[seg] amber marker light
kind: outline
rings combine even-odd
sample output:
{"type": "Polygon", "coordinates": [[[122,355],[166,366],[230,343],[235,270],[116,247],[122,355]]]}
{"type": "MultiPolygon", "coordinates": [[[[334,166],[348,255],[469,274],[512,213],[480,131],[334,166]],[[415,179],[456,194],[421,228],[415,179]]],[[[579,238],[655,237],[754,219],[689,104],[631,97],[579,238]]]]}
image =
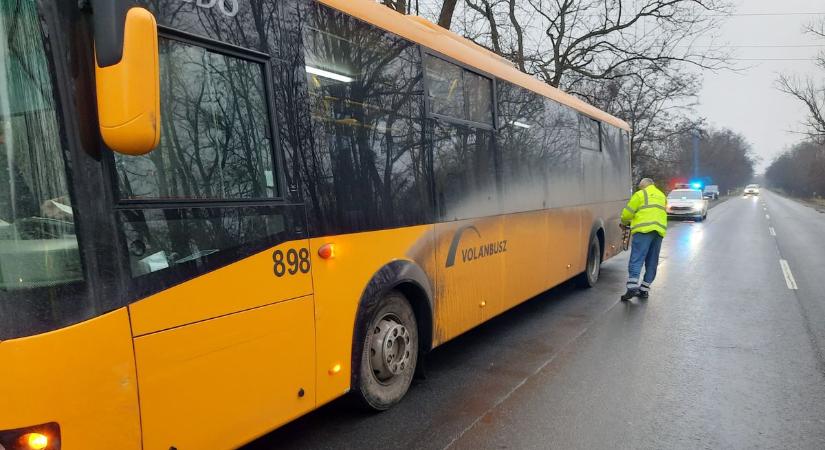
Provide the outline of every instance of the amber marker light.
{"type": "Polygon", "coordinates": [[[22,435],[19,441],[22,449],[28,450],[41,450],[47,448],[49,444],[49,440],[47,436],[40,433],[33,432],[22,435]]]}
{"type": "Polygon", "coordinates": [[[331,367],[329,371],[329,374],[332,375],[338,374],[341,370],[341,364],[337,363],[331,367]]]}
{"type": "Polygon", "coordinates": [[[335,255],[335,249],[334,244],[330,243],[321,246],[318,250],[318,255],[323,259],[332,259],[335,255]]]}

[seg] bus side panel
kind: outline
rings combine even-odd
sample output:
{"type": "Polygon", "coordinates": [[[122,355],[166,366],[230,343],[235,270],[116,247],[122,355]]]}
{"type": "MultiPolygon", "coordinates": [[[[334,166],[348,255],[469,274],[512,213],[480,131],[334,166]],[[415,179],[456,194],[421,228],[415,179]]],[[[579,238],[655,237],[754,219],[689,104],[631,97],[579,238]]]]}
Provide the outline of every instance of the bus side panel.
{"type": "Polygon", "coordinates": [[[209,449],[234,448],[313,409],[315,404],[313,297],[308,296],[135,338],[134,342],[137,365],[139,370],[140,398],[145,449],[209,449]]]}
{"type": "Polygon", "coordinates": [[[605,243],[603,251],[604,256],[603,260],[607,260],[622,251],[622,243],[623,233],[619,225],[620,223],[621,211],[627,203],[624,199],[619,201],[606,202],[603,206],[602,215],[604,221],[605,235],[605,243]]]}
{"type": "MultiPolygon", "coordinates": [[[[549,210],[541,210],[504,215],[504,234],[507,244],[507,250],[504,256],[505,262],[504,275],[505,285],[503,293],[503,302],[495,309],[495,313],[502,312],[546,290],[550,281],[563,265],[565,255],[556,253],[557,249],[551,248],[550,242],[554,235],[563,231],[549,223],[549,210]]],[[[561,273],[567,273],[565,268],[561,273]]]]}
{"type": "Polygon", "coordinates": [[[510,245],[503,233],[504,215],[484,218],[465,220],[436,224],[435,229],[437,245],[437,280],[435,306],[435,346],[443,343],[470,329],[494,315],[496,310],[501,308],[503,300],[504,278],[504,261],[510,245]]]}
{"type": "Polygon", "coordinates": [[[137,336],[171,328],[311,294],[313,290],[309,264],[301,264],[297,257],[302,253],[309,258],[308,240],[303,239],[284,243],[184,283],[165,290],[130,305],[133,333],[137,336]],[[280,254],[281,267],[276,268],[276,253],[280,254]]]}
{"type": "Polygon", "coordinates": [[[14,429],[56,421],[61,429],[62,450],[141,449],[137,385],[128,314],[124,308],[79,324],[45,334],[19,339],[0,342],[0,359],[2,366],[0,373],[0,429],[14,429]]]}
{"type": "Polygon", "coordinates": [[[585,248],[581,236],[581,217],[583,208],[570,207],[515,214],[505,216],[505,235],[507,242],[505,273],[505,300],[500,313],[549,289],[577,275],[583,270],[584,264],[581,254],[585,248]]]}
{"type": "Polygon", "coordinates": [[[622,231],[619,226],[621,210],[626,204],[626,200],[620,200],[590,205],[583,208],[582,219],[582,232],[583,244],[580,252],[582,256],[580,272],[584,270],[584,265],[586,262],[586,246],[584,245],[590,237],[591,227],[598,222],[602,222],[604,234],[603,262],[621,252],[622,238],[622,231]]]}
{"type": "MultiPolygon", "coordinates": [[[[387,230],[322,237],[311,239],[310,246],[313,263],[313,277],[316,306],[315,310],[317,367],[317,404],[323,404],[346,393],[350,388],[352,340],[358,305],[364,290],[374,275],[385,265],[394,260],[413,260],[422,268],[434,286],[433,268],[434,260],[432,225],[426,225],[387,230]],[[324,260],[317,255],[318,248],[326,244],[333,244],[335,253],[332,258],[324,260]]],[[[428,335],[419,339],[430,339],[428,335]]]]}
{"type": "Polygon", "coordinates": [[[585,228],[581,218],[582,207],[570,207],[566,208],[552,209],[548,211],[549,251],[547,256],[550,260],[550,268],[548,272],[548,283],[547,288],[552,288],[584,271],[585,261],[584,255],[586,247],[586,238],[582,240],[582,229],[585,228]]]}

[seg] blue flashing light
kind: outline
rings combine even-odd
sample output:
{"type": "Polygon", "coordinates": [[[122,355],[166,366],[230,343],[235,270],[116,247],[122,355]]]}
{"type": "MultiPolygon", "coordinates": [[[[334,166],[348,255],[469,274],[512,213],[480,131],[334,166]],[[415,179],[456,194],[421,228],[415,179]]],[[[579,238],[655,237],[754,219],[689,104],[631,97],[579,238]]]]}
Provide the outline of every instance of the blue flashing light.
{"type": "Polygon", "coordinates": [[[698,182],[694,182],[690,184],[693,189],[700,189],[702,188],[702,184],[698,182]]]}

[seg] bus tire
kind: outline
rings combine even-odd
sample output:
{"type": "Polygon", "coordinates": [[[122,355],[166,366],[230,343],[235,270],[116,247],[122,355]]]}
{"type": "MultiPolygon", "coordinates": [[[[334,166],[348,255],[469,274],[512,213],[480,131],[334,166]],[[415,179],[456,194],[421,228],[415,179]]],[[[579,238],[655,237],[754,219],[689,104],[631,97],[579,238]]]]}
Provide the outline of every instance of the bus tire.
{"type": "Polygon", "coordinates": [[[375,311],[367,322],[361,347],[361,361],[358,369],[357,384],[354,390],[357,399],[367,408],[377,411],[387,410],[401,400],[408,390],[414,375],[419,354],[419,341],[417,321],[414,312],[407,299],[398,291],[391,291],[383,297],[375,311]]]}
{"type": "Polygon", "coordinates": [[[600,268],[602,260],[601,245],[597,235],[593,235],[589,244],[587,254],[587,261],[584,272],[580,274],[577,281],[580,287],[585,288],[591,288],[595,286],[599,278],[600,272],[600,268]]]}

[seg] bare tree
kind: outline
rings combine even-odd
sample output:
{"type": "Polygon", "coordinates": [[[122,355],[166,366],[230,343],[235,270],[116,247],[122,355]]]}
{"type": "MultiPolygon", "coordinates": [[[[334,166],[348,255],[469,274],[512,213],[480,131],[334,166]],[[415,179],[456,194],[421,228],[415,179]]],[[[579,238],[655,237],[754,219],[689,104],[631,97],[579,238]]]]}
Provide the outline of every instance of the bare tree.
{"type": "Polygon", "coordinates": [[[466,20],[464,34],[483,46],[513,61],[520,69],[537,76],[552,86],[564,87],[568,85],[567,79],[580,77],[607,80],[630,75],[641,61],[654,68],[674,65],[670,62],[678,62],[702,68],[718,69],[726,66],[726,55],[715,46],[697,48],[694,43],[700,36],[707,41],[720,21],[719,14],[728,10],[728,3],[723,0],[481,0],[465,0],[466,6],[473,14],[466,20]]]}
{"type": "Polygon", "coordinates": [[[449,6],[455,31],[512,62],[515,67],[555,87],[559,87],[627,121],[631,127],[631,146],[636,172],[667,172],[676,162],[671,140],[695,128],[697,124],[692,107],[701,84],[701,69],[731,68],[721,46],[715,46],[715,32],[730,6],[728,0],[465,0],[461,2],[446,0],[430,0],[424,14],[432,18],[449,6]]]}
{"type": "MultiPolygon", "coordinates": [[[[806,105],[808,116],[805,122],[806,130],[805,132],[810,138],[821,141],[825,140],[825,84],[821,83],[821,77],[801,77],[793,75],[784,74],[779,77],[777,84],[780,90],[794,97],[806,105]]],[[[825,19],[804,28],[806,32],[825,40],[825,19]]],[[[818,55],[817,66],[825,71],[825,50],[818,55]]]]}
{"type": "MultiPolygon", "coordinates": [[[[754,175],[754,167],[757,161],[746,138],[740,134],[729,129],[718,129],[710,128],[703,133],[699,145],[699,169],[700,176],[719,186],[722,191],[739,187],[751,182],[754,175]]],[[[696,170],[695,165],[693,142],[693,133],[687,133],[678,138],[676,149],[679,161],[677,167],[679,176],[688,177],[696,170]]]]}
{"type": "Polygon", "coordinates": [[[407,0],[381,0],[382,4],[392,9],[404,14],[408,14],[410,12],[408,8],[409,8],[409,4],[408,4],[407,0]]]}
{"type": "Polygon", "coordinates": [[[779,188],[794,196],[805,197],[821,196],[825,191],[825,145],[811,141],[805,141],[795,145],[775,159],[766,171],[766,177],[772,187],[779,188]]]}
{"type": "MultiPolygon", "coordinates": [[[[806,197],[821,195],[825,190],[825,84],[821,81],[823,76],[813,77],[803,77],[795,75],[782,74],[777,81],[779,89],[802,102],[807,107],[807,117],[804,123],[807,140],[798,144],[787,150],[773,161],[766,171],[766,177],[773,186],[779,188],[792,195],[806,197]]],[[[825,41],[825,20],[821,20],[806,26],[804,31],[825,41]]],[[[816,65],[825,72],[825,50],[819,54],[816,65]]]]}
{"type": "Polygon", "coordinates": [[[725,0],[465,0],[467,16],[462,25],[465,36],[511,61],[520,70],[533,75],[550,85],[561,88],[627,121],[631,127],[631,149],[636,173],[665,173],[675,162],[670,140],[696,127],[697,120],[689,118],[694,112],[692,108],[701,83],[701,69],[728,68],[727,55],[714,45],[713,29],[719,25],[719,15],[729,8],[725,0]],[[694,42],[701,37],[703,45],[699,48],[694,42]]]}
{"type": "MultiPolygon", "coordinates": [[[[430,6],[436,7],[438,12],[436,24],[446,29],[450,29],[455,12],[458,4],[458,0],[436,0],[429,2],[422,0],[422,2],[426,2],[431,4],[430,6]]],[[[414,0],[414,2],[407,0],[380,0],[380,3],[398,12],[405,14],[420,14],[419,4],[419,0],[414,0]]]]}
{"type": "Polygon", "coordinates": [[[669,69],[667,74],[659,71],[646,69],[642,63],[637,63],[636,75],[608,81],[580,79],[569,91],[596,106],[626,120],[630,126],[631,153],[637,175],[654,171],[656,166],[675,162],[668,144],[672,138],[683,135],[700,126],[698,120],[690,119],[694,114],[693,108],[696,96],[701,85],[701,81],[698,73],[677,68],[669,69]]]}
{"type": "Polygon", "coordinates": [[[804,133],[815,139],[825,139],[825,86],[819,85],[811,78],[800,78],[796,76],[781,75],[778,81],[779,89],[803,102],[808,110],[808,116],[805,124],[807,129],[804,133]]]}
{"type": "Polygon", "coordinates": [[[446,29],[450,29],[451,27],[452,21],[456,8],[458,0],[442,0],[442,4],[440,10],[437,23],[440,26],[446,29]]]}

